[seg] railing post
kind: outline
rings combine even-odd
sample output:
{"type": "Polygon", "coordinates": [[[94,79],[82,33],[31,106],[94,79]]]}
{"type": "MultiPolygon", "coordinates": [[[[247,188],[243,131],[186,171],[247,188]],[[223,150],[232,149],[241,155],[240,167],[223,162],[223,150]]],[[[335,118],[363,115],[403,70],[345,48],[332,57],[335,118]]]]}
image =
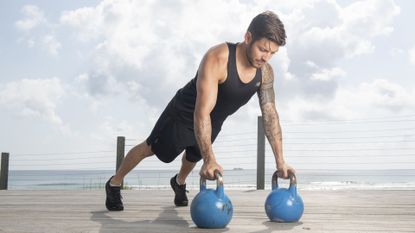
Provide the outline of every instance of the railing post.
{"type": "MultiPolygon", "coordinates": [[[[123,136],[118,136],[117,139],[117,148],[116,167],[116,171],[118,171],[119,167],[120,167],[122,162],[124,158],[125,152],[125,137],[123,136]]],[[[123,187],[123,183],[122,181],[121,187],[123,187]]]]}
{"type": "Polygon", "coordinates": [[[1,157],[1,163],[0,180],[0,190],[7,190],[8,188],[8,180],[9,162],[9,153],[2,152],[1,157]]]}
{"type": "Polygon", "coordinates": [[[262,116],[258,116],[258,121],[257,126],[258,124],[257,131],[257,188],[258,190],[266,188],[265,187],[265,136],[262,118],[262,116]]]}

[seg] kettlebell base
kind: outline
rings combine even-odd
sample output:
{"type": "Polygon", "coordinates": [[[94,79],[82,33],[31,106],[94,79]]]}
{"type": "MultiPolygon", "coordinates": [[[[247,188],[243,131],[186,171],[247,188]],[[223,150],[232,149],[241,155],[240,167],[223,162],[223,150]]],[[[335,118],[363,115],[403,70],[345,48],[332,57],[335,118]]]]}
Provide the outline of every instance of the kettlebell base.
{"type": "Polygon", "coordinates": [[[204,227],[206,226],[198,226],[196,225],[197,228],[204,229],[225,229],[227,225],[223,226],[211,227],[212,226],[206,227],[208,226],[204,227]]]}
{"type": "Polygon", "coordinates": [[[277,219],[270,219],[270,222],[283,223],[294,223],[299,221],[299,220],[285,221],[287,220],[277,219]]]}

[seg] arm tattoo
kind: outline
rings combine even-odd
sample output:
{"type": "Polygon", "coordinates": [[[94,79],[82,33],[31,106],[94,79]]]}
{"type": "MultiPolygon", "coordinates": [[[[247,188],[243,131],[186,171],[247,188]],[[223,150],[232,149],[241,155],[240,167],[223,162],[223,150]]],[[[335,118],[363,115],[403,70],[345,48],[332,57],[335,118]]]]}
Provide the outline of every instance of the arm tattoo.
{"type": "Polygon", "coordinates": [[[267,64],[262,70],[262,75],[263,81],[260,89],[259,92],[260,103],[261,107],[267,103],[274,103],[275,101],[275,95],[273,87],[274,78],[273,73],[271,66],[267,64]]]}
{"type": "Polygon", "coordinates": [[[276,147],[275,143],[282,143],[282,134],[280,125],[279,121],[279,117],[275,107],[275,95],[273,86],[274,78],[273,70],[269,64],[266,64],[262,70],[263,82],[260,89],[258,93],[260,105],[262,113],[265,133],[272,147],[276,147]]]}
{"type": "Polygon", "coordinates": [[[263,115],[263,121],[265,133],[272,146],[273,146],[274,142],[282,142],[282,133],[277,112],[276,111],[271,109],[267,109],[263,115]]]}

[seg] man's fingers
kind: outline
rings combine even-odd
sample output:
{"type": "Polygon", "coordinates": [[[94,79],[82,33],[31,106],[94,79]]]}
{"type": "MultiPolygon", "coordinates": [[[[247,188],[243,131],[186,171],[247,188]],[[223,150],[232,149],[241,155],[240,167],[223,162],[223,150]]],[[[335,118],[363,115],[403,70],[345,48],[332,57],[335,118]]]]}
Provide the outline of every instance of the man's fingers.
{"type": "Polygon", "coordinates": [[[205,169],[207,170],[204,170],[203,174],[202,174],[204,178],[208,179],[209,180],[213,180],[215,179],[214,170],[210,169],[205,169]]]}
{"type": "Polygon", "coordinates": [[[214,171],[213,170],[209,170],[208,173],[208,177],[211,181],[212,180],[215,178],[214,173],[214,171]]]}
{"type": "Polygon", "coordinates": [[[283,169],[279,171],[278,175],[280,178],[284,178],[284,179],[288,178],[288,173],[286,169],[283,169]]]}
{"type": "Polygon", "coordinates": [[[287,177],[288,179],[288,174],[287,170],[284,169],[283,172],[285,180],[287,177]]]}
{"type": "Polygon", "coordinates": [[[220,165],[216,163],[211,163],[213,164],[205,164],[203,165],[201,170],[199,174],[203,177],[209,180],[215,180],[216,178],[216,174],[214,173],[219,172],[222,176],[223,172],[223,168],[220,165]]]}

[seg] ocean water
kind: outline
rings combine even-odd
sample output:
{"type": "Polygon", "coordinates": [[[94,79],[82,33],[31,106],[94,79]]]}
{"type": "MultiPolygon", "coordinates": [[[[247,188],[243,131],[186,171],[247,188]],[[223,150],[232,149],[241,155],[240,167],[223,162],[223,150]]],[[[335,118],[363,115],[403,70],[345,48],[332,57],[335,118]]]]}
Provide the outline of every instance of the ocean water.
{"type": "MultiPolygon", "coordinates": [[[[415,169],[409,170],[307,170],[297,171],[297,187],[301,190],[330,190],[353,189],[369,190],[378,189],[415,190],[415,169]]],[[[48,190],[81,189],[85,190],[92,189],[103,189],[106,181],[113,175],[114,171],[104,170],[13,170],[9,172],[8,190],[48,190]]],[[[169,179],[178,171],[168,170],[134,170],[126,176],[124,183],[128,189],[169,189],[169,179]]],[[[256,189],[256,170],[251,169],[224,170],[224,184],[226,189],[256,189]]],[[[187,187],[191,190],[195,190],[199,188],[199,176],[197,171],[193,171],[187,179],[187,187]]],[[[271,178],[273,171],[266,171],[265,178],[265,188],[270,190],[271,184],[271,178]]],[[[282,187],[288,187],[289,181],[279,179],[279,185],[282,187]]],[[[215,187],[215,181],[208,181],[208,187],[215,187]]]]}

